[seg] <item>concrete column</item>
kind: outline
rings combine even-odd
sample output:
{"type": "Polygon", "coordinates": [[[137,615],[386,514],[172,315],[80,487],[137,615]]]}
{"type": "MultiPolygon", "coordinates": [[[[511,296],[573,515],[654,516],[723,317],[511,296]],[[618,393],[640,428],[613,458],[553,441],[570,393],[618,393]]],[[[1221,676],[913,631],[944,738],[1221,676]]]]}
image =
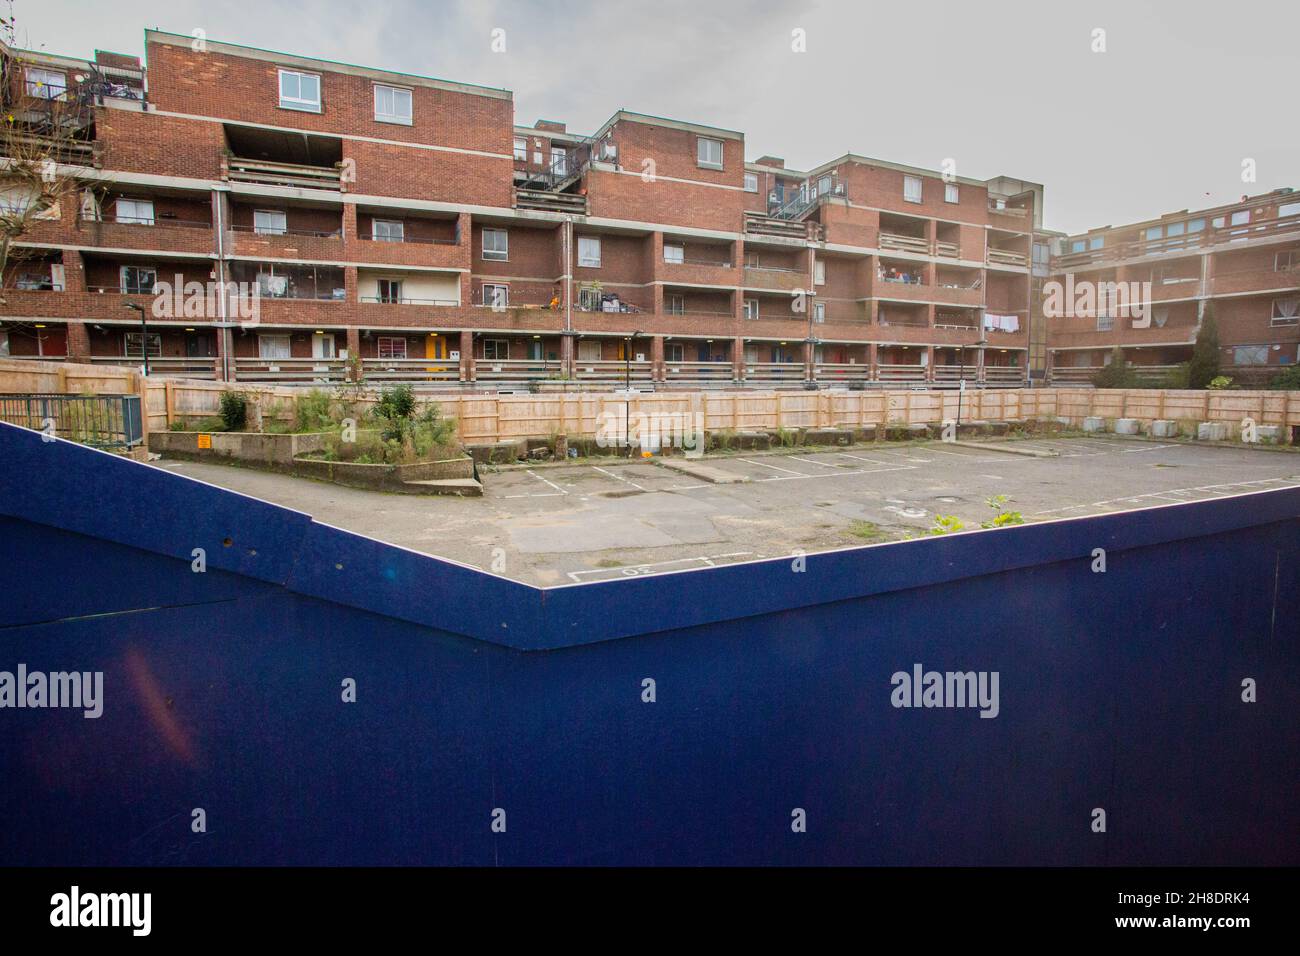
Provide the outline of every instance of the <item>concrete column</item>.
{"type": "Polygon", "coordinates": [[[342,209],[342,232],[345,248],[348,244],[357,240],[359,236],[357,211],[355,203],[344,203],[342,209]]]}
{"type": "Polygon", "coordinates": [[[216,379],[220,381],[225,380],[232,381],[236,380],[236,365],[233,347],[232,329],[225,327],[217,327],[215,331],[215,335],[217,355],[214,362],[216,379]]]}
{"type": "Polygon", "coordinates": [[[561,363],[562,375],[566,378],[571,380],[576,378],[576,336],[572,334],[566,334],[561,337],[561,363]]]}
{"type": "Polygon", "coordinates": [[[927,366],[925,372],[925,380],[928,382],[934,382],[935,347],[930,345],[925,347],[927,358],[927,366]]]}
{"type": "Polygon", "coordinates": [[[802,351],[804,367],[804,378],[805,382],[810,382],[815,381],[816,377],[815,372],[815,358],[816,346],[813,342],[805,340],[802,344],[802,351]]]}
{"type": "Polygon", "coordinates": [[[652,381],[661,382],[666,381],[666,370],[664,340],[664,335],[652,335],[651,340],[651,363],[652,381]]]}
{"type": "Polygon", "coordinates": [[[90,354],[90,346],[87,328],[85,322],[76,320],[68,320],[66,324],[67,350],[67,359],[71,362],[88,362],[90,354]]]}
{"type": "Polygon", "coordinates": [[[986,379],[985,369],[986,367],[986,349],[979,348],[975,350],[976,352],[976,380],[980,383],[984,383],[986,379]]]}
{"type": "Polygon", "coordinates": [[[61,251],[64,276],[64,283],[63,288],[65,292],[78,293],[86,293],[86,278],[83,258],[78,250],[66,249],[61,251]]]}
{"type": "Polygon", "coordinates": [[[474,355],[473,330],[463,328],[460,332],[460,342],[459,346],[460,356],[460,381],[465,382],[474,382],[476,375],[474,355]]]}
{"type": "Polygon", "coordinates": [[[743,381],[745,377],[744,354],[745,345],[743,337],[738,336],[732,339],[732,348],[733,380],[738,382],[743,381]]]}
{"type": "MultiPolygon", "coordinates": [[[[352,363],[361,358],[360,337],[360,330],[354,326],[346,328],[346,348],[349,357],[347,362],[352,363]]],[[[360,373],[362,366],[353,364],[353,367],[360,373]]]]}
{"type": "Polygon", "coordinates": [[[878,347],[876,343],[869,343],[867,347],[868,381],[877,381],[878,347]]]}

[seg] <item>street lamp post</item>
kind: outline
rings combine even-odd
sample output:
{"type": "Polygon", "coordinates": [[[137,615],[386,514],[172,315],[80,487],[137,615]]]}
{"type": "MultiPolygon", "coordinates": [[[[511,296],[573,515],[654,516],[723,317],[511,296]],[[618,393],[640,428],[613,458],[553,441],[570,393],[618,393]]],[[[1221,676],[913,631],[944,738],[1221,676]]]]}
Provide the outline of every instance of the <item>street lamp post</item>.
{"type": "Polygon", "coordinates": [[[631,354],[637,338],[643,334],[643,330],[636,330],[632,334],[625,349],[625,443],[627,447],[626,457],[631,457],[630,425],[630,406],[631,400],[630,377],[630,368],[631,354]]]}
{"type": "MultiPolygon", "coordinates": [[[[959,359],[959,397],[956,422],[956,427],[959,433],[961,418],[962,406],[965,389],[965,352],[966,346],[963,342],[960,346],[959,359]]],[[[975,347],[981,349],[988,344],[986,339],[982,338],[975,345],[975,347]]]]}
{"type": "Polygon", "coordinates": [[[142,344],[143,366],[143,373],[146,378],[149,374],[148,349],[148,334],[146,312],[144,307],[135,303],[125,303],[125,308],[135,311],[139,314],[142,328],[142,344]]]}

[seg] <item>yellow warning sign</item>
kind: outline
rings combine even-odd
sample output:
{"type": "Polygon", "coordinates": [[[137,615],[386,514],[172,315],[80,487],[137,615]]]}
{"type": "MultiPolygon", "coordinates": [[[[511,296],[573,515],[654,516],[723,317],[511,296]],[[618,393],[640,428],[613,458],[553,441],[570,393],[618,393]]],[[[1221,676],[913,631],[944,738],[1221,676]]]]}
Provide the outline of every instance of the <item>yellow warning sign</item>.
{"type": "Polygon", "coordinates": [[[200,449],[211,449],[212,445],[211,440],[211,434],[201,433],[197,437],[197,447],[200,449]]]}

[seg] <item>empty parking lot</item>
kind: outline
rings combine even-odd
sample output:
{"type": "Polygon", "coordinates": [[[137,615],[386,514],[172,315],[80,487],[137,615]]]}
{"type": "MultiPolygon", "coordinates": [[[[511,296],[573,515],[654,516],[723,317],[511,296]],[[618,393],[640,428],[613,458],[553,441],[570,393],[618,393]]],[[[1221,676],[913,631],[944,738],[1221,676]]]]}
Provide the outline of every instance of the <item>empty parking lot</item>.
{"type": "Polygon", "coordinates": [[[1289,452],[1170,444],[1109,438],[1064,438],[1006,443],[1009,447],[1052,455],[1039,457],[934,442],[900,445],[864,445],[832,450],[739,454],[706,462],[737,482],[713,484],[651,462],[599,461],[483,472],[484,497],[471,499],[384,494],[247,469],[203,463],[159,461],[159,467],[307,512],[319,521],[537,585],[548,586],[664,572],[889,540],[932,527],[936,515],[954,515],[973,528],[996,513],[986,503],[994,495],[1009,496],[1007,507],[1035,521],[1186,502],[1300,484],[1300,458],[1289,452]]]}

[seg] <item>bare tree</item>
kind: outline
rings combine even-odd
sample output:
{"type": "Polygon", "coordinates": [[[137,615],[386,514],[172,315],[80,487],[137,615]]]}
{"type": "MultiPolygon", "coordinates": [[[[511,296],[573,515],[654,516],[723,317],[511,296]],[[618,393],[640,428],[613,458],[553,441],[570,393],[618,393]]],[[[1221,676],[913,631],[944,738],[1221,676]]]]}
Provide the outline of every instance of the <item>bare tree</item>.
{"type": "MultiPolygon", "coordinates": [[[[20,242],[40,221],[58,217],[64,198],[81,190],[87,171],[94,163],[93,123],[94,117],[94,94],[92,90],[57,88],[27,78],[21,52],[0,43],[3,70],[0,78],[3,112],[0,116],[0,276],[6,286],[12,282],[14,261],[31,257],[35,252],[20,242]]],[[[4,304],[3,291],[0,287],[0,305],[4,304]]]]}

